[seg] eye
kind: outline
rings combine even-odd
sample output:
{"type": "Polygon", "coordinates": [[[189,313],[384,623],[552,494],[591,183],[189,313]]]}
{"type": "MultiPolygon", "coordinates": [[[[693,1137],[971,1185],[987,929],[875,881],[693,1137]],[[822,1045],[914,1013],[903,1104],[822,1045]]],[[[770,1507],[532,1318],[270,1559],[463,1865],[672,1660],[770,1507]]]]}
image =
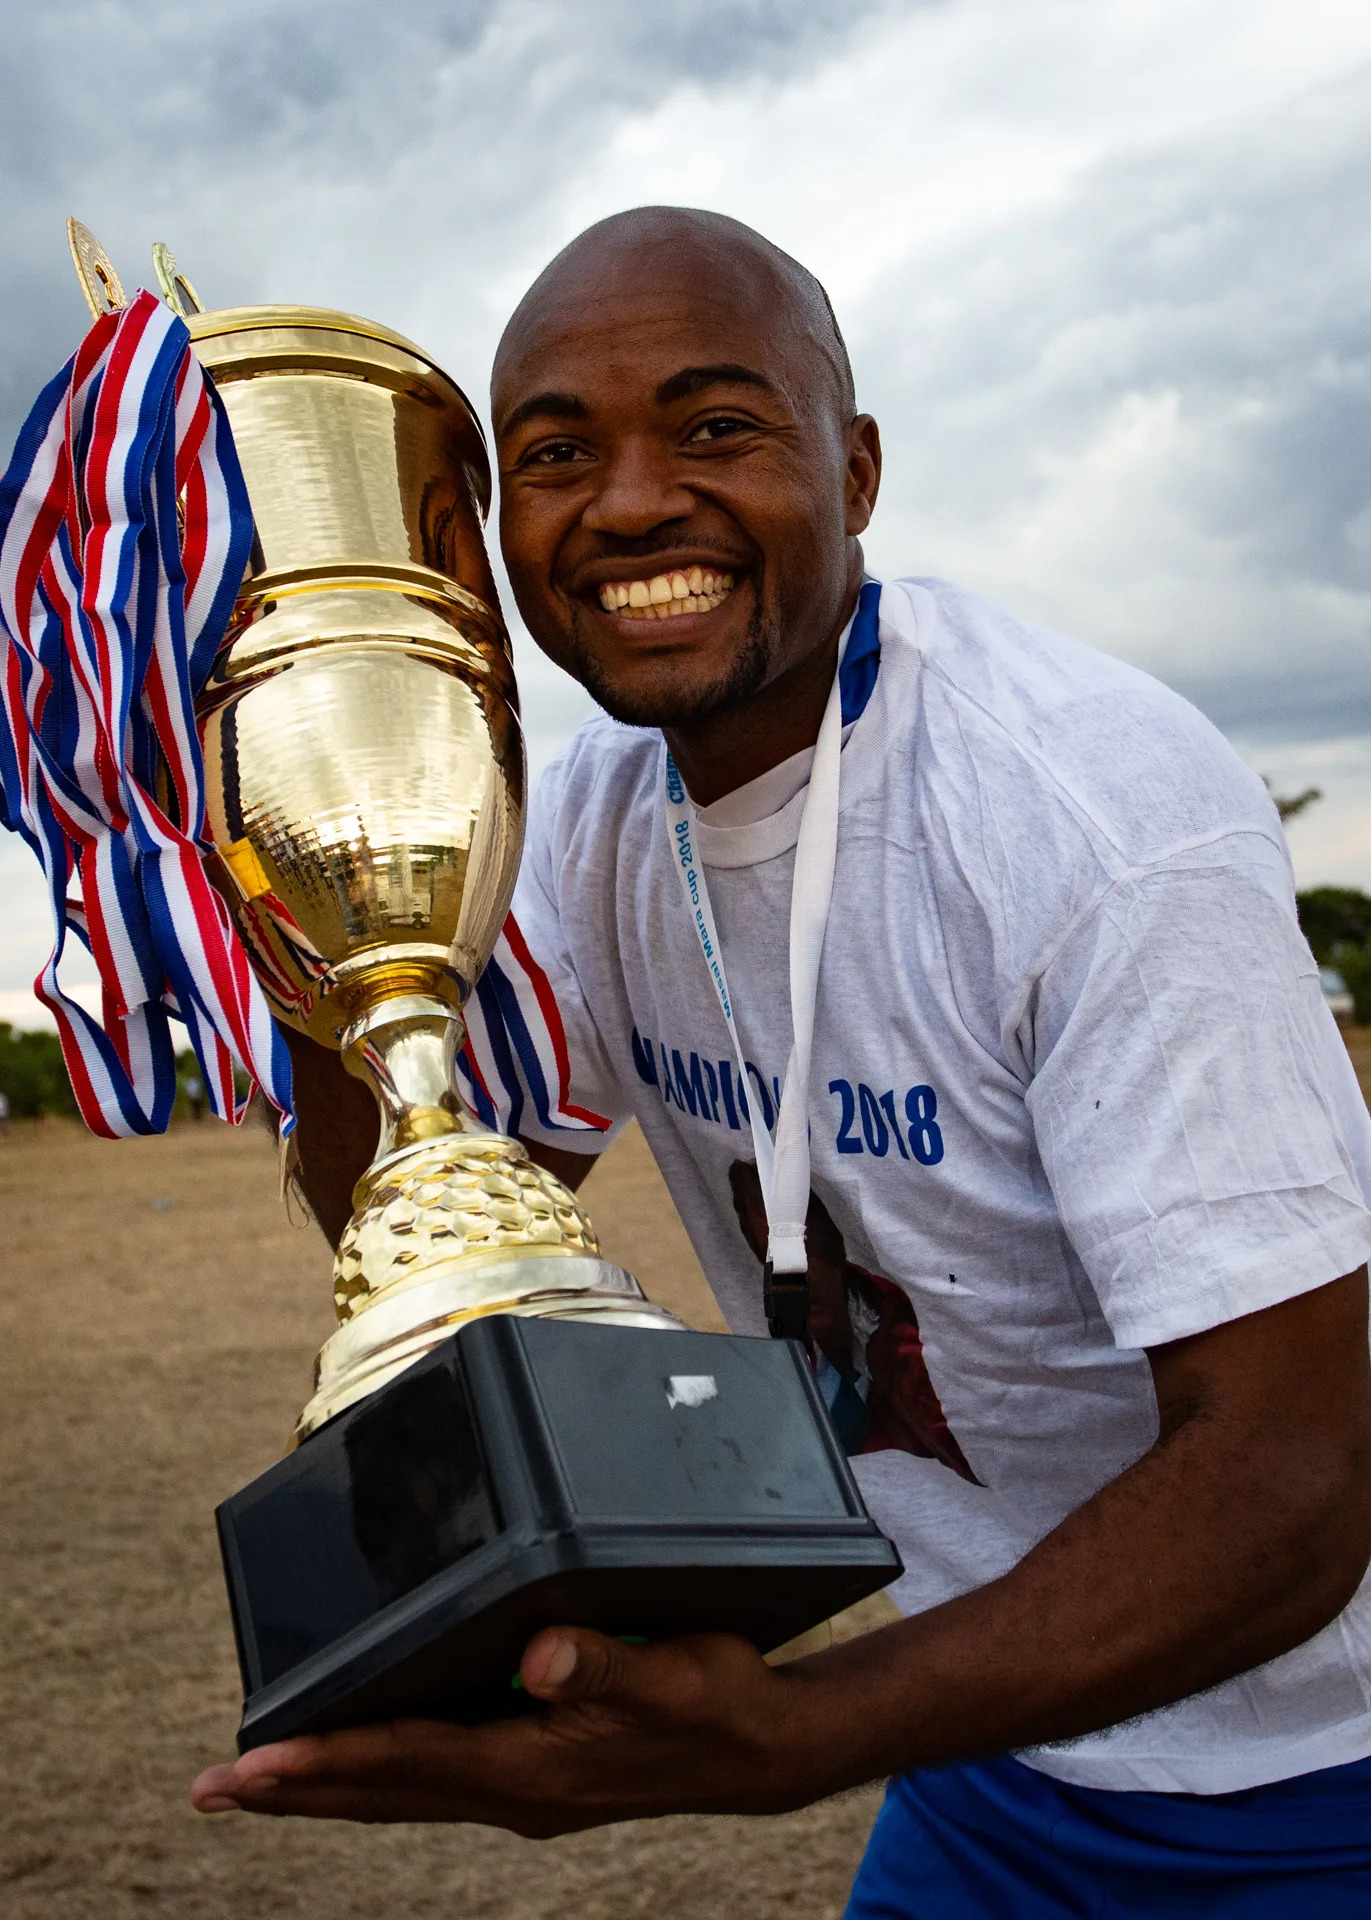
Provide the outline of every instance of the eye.
{"type": "Polygon", "coordinates": [[[550,467],[568,464],[591,457],[577,443],[570,441],[553,441],[540,444],[524,455],[519,464],[523,467],[550,467]]]}
{"type": "Polygon", "coordinates": [[[742,417],[720,414],[701,421],[688,434],[686,444],[707,445],[740,433],[744,433],[753,429],[754,423],[742,417]]]}

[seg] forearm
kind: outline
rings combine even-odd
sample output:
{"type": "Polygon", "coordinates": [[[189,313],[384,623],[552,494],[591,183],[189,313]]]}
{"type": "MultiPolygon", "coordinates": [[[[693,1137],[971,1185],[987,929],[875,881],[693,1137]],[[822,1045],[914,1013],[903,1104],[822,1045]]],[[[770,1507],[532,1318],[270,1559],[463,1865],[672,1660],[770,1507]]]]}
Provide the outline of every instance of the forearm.
{"type": "Polygon", "coordinates": [[[1247,1552],[1215,1508],[1200,1519],[1193,1501],[1176,1502],[1150,1459],[1086,1504],[1003,1579],[895,1627],[801,1663],[812,1700],[794,1705],[799,1720],[816,1722],[810,1750],[822,1752],[817,1725],[826,1721],[824,1695],[839,1699],[853,1739],[826,1791],[895,1771],[1081,1735],[1168,1703],[1269,1659],[1318,1629],[1350,1594],[1325,1595],[1305,1543],[1290,1540],[1273,1565],[1247,1552]]]}
{"type": "Polygon", "coordinates": [[[1371,1552],[1366,1446],[1322,1451],[1254,1445],[1250,1423],[1197,1409],[1131,1468],[1077,1510],[999,1581],[899,1625],[796,1665],[787,1741],[827,1768],[820,1792],[890,1772],[1081,1735],[1170,1703],[1277,1656],[1326,1625],[1352,1597],[1371,1552]]]}
{"type": "Polygon", "coordinates": [[[289,1029],[283,1029],[291,1054],[296,1127],[297,1177],[307,1203],[331,1246],[336,1247],[351,1215],[353,1188],[375,1153],[379,1134],[379,1109],[367,1087],[345,1071],[340,1055],[289,1029]]]}

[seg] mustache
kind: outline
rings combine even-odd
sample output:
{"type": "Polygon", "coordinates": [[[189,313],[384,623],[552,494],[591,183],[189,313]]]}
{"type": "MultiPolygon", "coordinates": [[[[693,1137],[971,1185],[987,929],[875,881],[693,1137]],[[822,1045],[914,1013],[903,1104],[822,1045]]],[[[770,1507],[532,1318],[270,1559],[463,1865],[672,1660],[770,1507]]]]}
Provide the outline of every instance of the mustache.
{"type": "Polygon", "coordinates": [[[557,583],[562,586],[581,575],[585,569],[622,561],[633,562],[679,557],[695,565],[705,558],[714,558],[725,566],[737,570],[751,566],[753,557],[735,546],[708,539],[690,538],[664,530],[635,538],[602,539],[590,550],[579,553],[575,561],[557,570],[557,583]]]}

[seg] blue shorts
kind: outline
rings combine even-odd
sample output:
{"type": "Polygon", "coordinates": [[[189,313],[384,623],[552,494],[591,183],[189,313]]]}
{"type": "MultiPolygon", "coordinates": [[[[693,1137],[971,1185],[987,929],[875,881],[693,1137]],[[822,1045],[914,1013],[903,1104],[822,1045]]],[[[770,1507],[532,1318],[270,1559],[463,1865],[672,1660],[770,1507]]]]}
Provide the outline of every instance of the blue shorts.
{"type": "Polygon", "coordinates": [[[1371,1920],[1371,1759],[1240,1792],[1209,1796],[1090,1789],[1065,1784],[1009,1757],[902,1774],[891,1782],[851,1894],[845,1920],[1150,1920],[1371,1920]]]}

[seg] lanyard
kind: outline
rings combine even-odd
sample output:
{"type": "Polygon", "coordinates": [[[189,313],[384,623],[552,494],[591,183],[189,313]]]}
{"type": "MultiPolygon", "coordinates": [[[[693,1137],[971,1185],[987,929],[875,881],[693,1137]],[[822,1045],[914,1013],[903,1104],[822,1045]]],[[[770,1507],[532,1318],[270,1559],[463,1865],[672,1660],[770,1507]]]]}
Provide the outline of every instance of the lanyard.
{"type": "MultiPolygon", "coordinates": [[[[836,860],[842,727],[840,672],[836,671],[819,731],[795,854],[789,929],[789,983],[793,1040],[781,1094],[774,1141],[760,1117],[758,1099],[749,1095],[746,1104],[768,1229],[765,1275],[766,1308],[773,1335],[804,1338],[808,1302],[805,1223],[810,1193],[808,1091],[820,961],[831,900],[836,860]],[[774,1276],[799,1276],[778,1284],[774,1276]]],[[[744,1055],[703,866],[698,854],[695,813],[670,753],[665,755],[665,800],[667,828],[687,913],[700,945],[735,1052],[741,1090],[748,1086],[744,1055]]],[[[839,645],[838,670],[852,629],[850,624],[839,645]]]]}

